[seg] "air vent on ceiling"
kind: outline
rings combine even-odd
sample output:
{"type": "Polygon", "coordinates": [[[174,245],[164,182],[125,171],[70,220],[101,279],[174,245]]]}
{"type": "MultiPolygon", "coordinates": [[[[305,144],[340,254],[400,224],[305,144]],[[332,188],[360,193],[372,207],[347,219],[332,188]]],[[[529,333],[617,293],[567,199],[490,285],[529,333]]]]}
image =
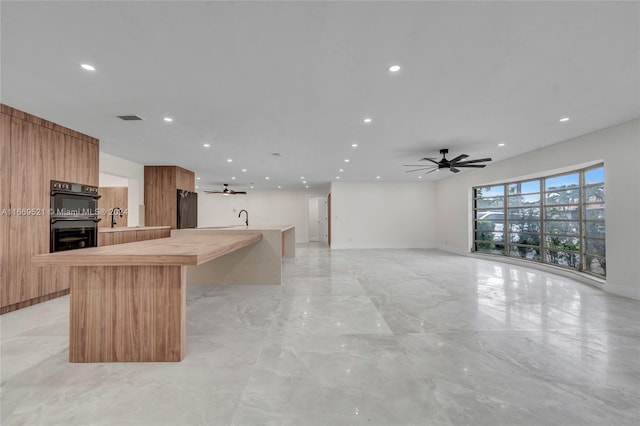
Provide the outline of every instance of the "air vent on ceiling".
{"type": "Polygon", "coordinates": [[[117,117],[119,118],[126,121],[134,121],[143,120],[143,118],[139,116],[135,115],[122,115],[117,117]]]}

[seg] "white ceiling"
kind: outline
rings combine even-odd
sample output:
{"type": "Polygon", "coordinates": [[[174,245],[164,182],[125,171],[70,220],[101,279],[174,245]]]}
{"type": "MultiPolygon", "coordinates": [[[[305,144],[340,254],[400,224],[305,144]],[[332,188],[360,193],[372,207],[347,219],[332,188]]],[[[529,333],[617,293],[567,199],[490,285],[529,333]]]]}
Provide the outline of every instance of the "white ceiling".
{"type": "MultiPolygon", "coordinates": [[[[143,164],[177,164],[198,173],[200,189],[216,189],[225,182],[240,190],[253,181],[258,188],[302,189],[301,175],[313,186],[324,185],[340,174],[344,181],[417,180],[417,174],[405,174],[403,166],[426,156],[438,157],[439,148],[450,148],[449,159],[461,153],[501,160],[640,116],[639,2],[93,2],[1,2],[1,102],[100,138],[102,151],[143,164]],[[138,113],[145,121],[125,122],[115,116],[138,113]],[[403,66],[400,72],[392,75],[387,69],[392,63],[403,66]],[[80,69],[82,62],[96,66],[95,73],[80,69]],[[367,125],[361,120],[370,115],[374,121],[367,125]],[[163,122],[165,115],[174,118],[172,123],[163,122]],[[567,115],[571,121],[559,123],[567,115]]],[[[424,180],[441,178],[450,173],[443,171],[426,176],[424,180]]]]}

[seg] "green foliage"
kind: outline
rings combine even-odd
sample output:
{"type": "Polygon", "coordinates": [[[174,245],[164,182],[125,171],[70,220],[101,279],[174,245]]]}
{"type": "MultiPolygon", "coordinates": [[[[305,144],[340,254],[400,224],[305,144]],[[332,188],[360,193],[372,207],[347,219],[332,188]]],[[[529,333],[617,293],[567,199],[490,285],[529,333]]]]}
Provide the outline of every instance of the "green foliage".
{"type": "Polygon", "coordinates": [[[494,222],[490,221],[481,220],[476,222],[477,230],[476,240],[489,241],[489,243],[485,243],[477,242],[477,249],[488,250],[492,250],[495,248],[495,244],[493,242],[493,233],[495,226],[494,222]]]}

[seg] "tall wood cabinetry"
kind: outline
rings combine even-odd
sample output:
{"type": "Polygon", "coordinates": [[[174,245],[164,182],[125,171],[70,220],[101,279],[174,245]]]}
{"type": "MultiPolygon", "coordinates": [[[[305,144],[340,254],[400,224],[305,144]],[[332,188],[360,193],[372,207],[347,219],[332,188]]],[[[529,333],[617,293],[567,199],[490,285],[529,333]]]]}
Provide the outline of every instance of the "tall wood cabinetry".
{"type": "Polygon", "coordinates": [[[104,214],[101,221],[97,224],[99,228],[110,228],[112,220],[115,222],[114,227],[128,227],[128,187],[99,187],[98,193],[101,197],[99,201],[100,209],[104,214]],[[112,216],[114,212],[118,212],[118,208],[121,211],[127,211],[127,213],[123,213],[121,218],[119,214],[112,216]]]}
{"type": "Polygon", "coordinates": [[[144,166],[144,191],[145,213],[145,226],[170,226],[174,230],[177,226],[177,190],[183,190],[195,192],[195,173],[177,166],[144,166]]]}
{"type": "Polygon", "coordinates": [[[99,174],[99,140],[4,105],[0,105],[2,128],[0,135],[1,182],[0,187],[0,241],[0,314],[69,293],[69,283],[65,269],[58,267],[35,267],[31,265],[31,256],[49,252],[49,234],[50,180],[58,180],[98,186],[99,174]]]}

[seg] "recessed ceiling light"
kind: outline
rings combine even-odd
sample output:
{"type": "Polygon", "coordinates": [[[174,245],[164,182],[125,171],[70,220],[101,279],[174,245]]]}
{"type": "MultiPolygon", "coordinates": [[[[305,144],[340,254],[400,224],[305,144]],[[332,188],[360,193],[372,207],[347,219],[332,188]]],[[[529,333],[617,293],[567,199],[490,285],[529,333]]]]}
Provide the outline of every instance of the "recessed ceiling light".
{"type": "Polygon", "coordinates": [[[171,122],[174,120],[170,117],[164,117],[164,121],[167,122],[171,122]]]}
{"type": "Polygon", "coordinates": [[[195,179],[199,180],[202,178],[198,177],[195,179]]]}
{"type": "Polygon", "coordinates": [[[281,187],[282,186],[278,185],[278,189],[281,189],[281,187]]]}
{"type": "Polygon", "coordinates": [[[422,179],[424,177],[422,176],[418,176],[419,179],[422,179]]]}
{"type": "Polygon", "coordinates": [[[363,119],[363,122],[366,123],[370,123],[372,122],[372,118],[368,117],[367,117],[363,119]]]}
{"type": "Polygon", "coordinates": [[[340,176],[336,176],[336,179],[340,179],[340,176]]]}
{"type": "Polygon", "coordinates": [[[202,147],[209,148],[211,145],[207,143],[206,143],[202,145],[204,146],[202,147]]]}
{"type": "Polygon", "coordinates": [[[235,180],[237,178],[235,177],[231,177],[232,180],[235,180]]]}
{"type": "Polygon", "coordinates": [[[400,71],[401,67],[398,65],[392,65],[387,69],[391,72],[396,72],[400,71]]]}
{"type": "Polygon", "coordinates": [[[91,71],[95,71],[95,67],[91,65],[87,64],[81,64],[81,67],[86,70],[91,71]]]}
{"type": "Polygon", "coordinates": [[[498,146],[501,147],[505,146],[505,143],[499,143],[498,146]]]}
{"type": "Polygon", "coordinates": [[[199,186],[194,187],[197,189],[199,189],[199,186]]]}
{"type": "Polygon", "coordinates": [[[247,172],[247,169],[242,169],[242,172],[247,172]]]}
{"type": "Polygon", "coordinates": [[[301,182],[304,184],[305,184],[308,182],[306,181],[301,182]]]}
{"type": "Polygon", "coordinates": [[[310,187],[307,185],[304,187],[308,189],[310,187]]]}
{"type": "Polygon", "coordinates": [[[264,178],[267,180],[271,179],[267,176],[267,177],[264,178]]]}
{"type": "Polygon", "coordinates": [[[228,158],[226,161],[230,163],[234,160],[230,159],[232,158],[228,158]]]}
{"type": "Polygon", "coordinates": [[[558,121],[562,122],[566,122],[570,120],[570,118],[569,117],[566,117],[562,118],[558,121]]]}
{"type": "Polygon", "coordinates": [[[349,163],[350,160],[349,159],[345,159],[344,161],[345,163],[349,163]]]}
{"type": "Polygon", "coordinates": [[[252,189],[255,187],[252,185],[249,187],[252,189]]]}
{"type": "Polygon", "coordinates": [[[344,169],[339,169],[339,172],[344,172],[344,169]]]}
{"type": "Polygon", "coordinates": [[[376,176],[376,179],[381,179],[381,177],[380,176],[376,176]]]}
{"type": "Polygon", "coordinates": [[[301,176],[300,179],[305,179],[304,176],[301,176]]]}
{"type": "Polygon", "coordinates": [[[357,148],[358,146],[358,144],[357,143],[353,143],[351,146],[354,148],[357,148]]]}

